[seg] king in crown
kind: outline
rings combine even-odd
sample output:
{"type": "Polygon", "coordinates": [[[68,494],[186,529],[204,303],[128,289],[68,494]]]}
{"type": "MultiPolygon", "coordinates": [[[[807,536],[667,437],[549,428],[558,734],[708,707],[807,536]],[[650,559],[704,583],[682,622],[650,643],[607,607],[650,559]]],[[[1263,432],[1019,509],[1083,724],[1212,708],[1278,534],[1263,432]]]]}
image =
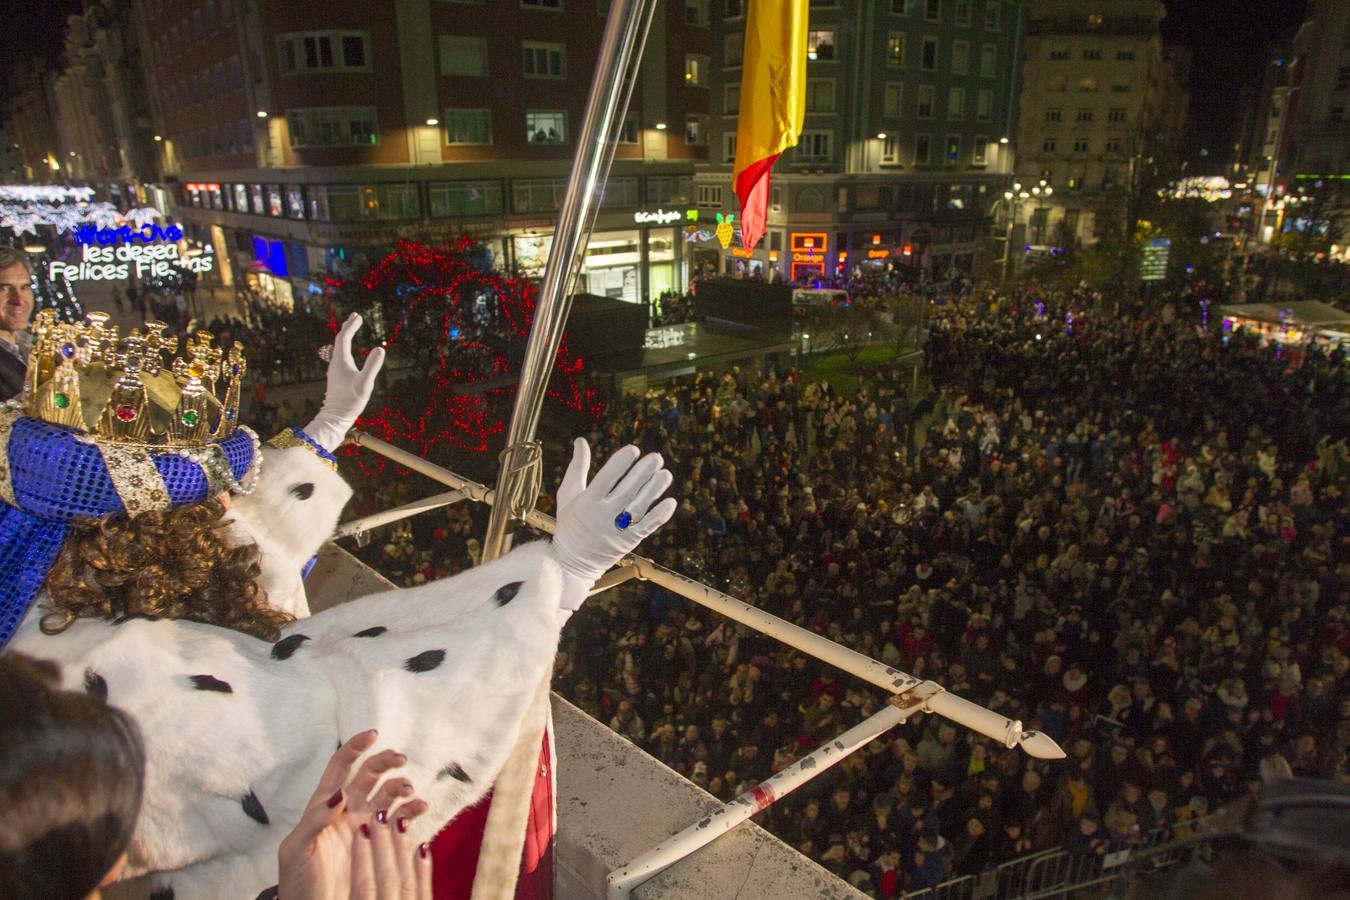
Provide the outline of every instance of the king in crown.
{"type": "Polygon", "coordinates": [[[519,868],[527,896],[548,897],[553,766],[512,794],[497,780],[521,732],[543,726],[532,717],[563,625],[601,575],[672,516],[675,500],[659,500],[672,481],[659,456],[623,447],[591,479],[589,447],[579,439],[557,498],[558,521],[552,540],[520,544],[507,555],[454,577],[354,599],[321,598],[312,617],[300,571],[332,533],[351,491],[338,474],[333,455],[370,397],[385,351],[376,347],[359,368],[351,351],[360,316],[345,321],[332,348],[324,403],[314,421],[261,445],[237,419],[244,363],[239,345],[222,351],[204,334],[187,340],[183,356],[165,362],[178,343],[155,324],[121,335],[98,313],[82,325],[59,324],[48,312],[39,316],[24,396],[0,406],[0,647],[57,663],[64,688],[95,692],[133,717],[144,741],[146,794],[127,854],[125,877],[147,876],[138,893],[195,900],[275,896],[278,842],[301,815],[334,745],[368,728],[379,729],[372,755],[394,746],[408,757],[402,770],[430,809],[410,824],[415,840],[432,838],[437,900],[501,894],[519,868]],[[537,808],[524,835],[462,813],[489,794],[504,808],[537,808]],[[516,849],[480,856],[479,846],[516,849]]]}

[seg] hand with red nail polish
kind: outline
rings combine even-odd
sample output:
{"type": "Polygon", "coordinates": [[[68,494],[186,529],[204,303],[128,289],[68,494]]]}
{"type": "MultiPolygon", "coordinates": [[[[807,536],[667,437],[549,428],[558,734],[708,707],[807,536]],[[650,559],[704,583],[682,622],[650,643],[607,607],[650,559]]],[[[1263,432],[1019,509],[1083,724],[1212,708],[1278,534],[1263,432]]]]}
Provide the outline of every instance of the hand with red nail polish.
{"type": "Polygon", "coordinates": [[[384,776],[407,763],[406,756],[389,749],[367,757],[353,775],[352,766],[375,745],[378,735],[372,730],[351,737],[331,758],[297,826],[279,845],[279,895],[287,900],[431,900],[431,860],[408,839],[408,823],[428,809],[425,802],[413,797],[413,788],[406,778],[384,776]]]}

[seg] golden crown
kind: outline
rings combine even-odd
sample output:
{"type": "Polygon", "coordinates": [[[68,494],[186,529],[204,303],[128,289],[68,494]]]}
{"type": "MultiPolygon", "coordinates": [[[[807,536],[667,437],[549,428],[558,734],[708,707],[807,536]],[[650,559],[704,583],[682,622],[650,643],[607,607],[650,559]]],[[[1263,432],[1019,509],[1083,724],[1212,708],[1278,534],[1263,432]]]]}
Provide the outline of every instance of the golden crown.
{"type": "Polygon", "coordinates": [[[176,356],[165,366],[165,357],[178,351],[178,337],[164,334],[164,323],[149,323],[122,336],[105,313],[88,313],[85,323],[60,323],[50,308],[38,312],[31,328],[33,339],[24,392],[24,410],[30,416],[82,432],[107,442],[182,447],[199,446],[231,436],[237,425],[241,384],[245,368],[242,345],[236,341],[228,351],[213,346],[214,336],[200,331],[184,339],[183,356],[176,356]]]}

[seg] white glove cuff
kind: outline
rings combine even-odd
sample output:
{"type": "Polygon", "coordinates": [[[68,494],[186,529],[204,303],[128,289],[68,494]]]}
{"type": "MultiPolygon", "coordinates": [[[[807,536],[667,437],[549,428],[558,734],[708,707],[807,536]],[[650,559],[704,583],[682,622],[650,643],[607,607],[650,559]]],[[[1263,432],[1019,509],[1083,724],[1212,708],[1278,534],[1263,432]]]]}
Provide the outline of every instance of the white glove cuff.
{"type": "Polygon", "coordinates": [[[313,441],[331,453],[335,451],[343,442],[353,423],[320,411],[320,412],[303,430],[313,441]]]}
{"type": "Polygon", "coordinates": [[[569,614],[577,610],[586,600],[591,589],[595,583],[595,579],[580,576],[563,568],[563,583],[560,602],[560,609],[565,611],[569,614]]]}

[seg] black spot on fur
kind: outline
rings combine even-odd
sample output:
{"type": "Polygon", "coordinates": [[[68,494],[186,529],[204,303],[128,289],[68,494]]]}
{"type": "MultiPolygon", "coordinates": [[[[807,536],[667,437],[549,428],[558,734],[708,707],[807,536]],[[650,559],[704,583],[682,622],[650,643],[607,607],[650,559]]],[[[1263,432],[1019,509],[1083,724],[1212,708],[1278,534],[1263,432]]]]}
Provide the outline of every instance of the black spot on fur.
{"type": "Polygon", "coordinates": [[[385,633],[388,629],[384,626],[374,626],[358,632],[353,635],[354,637],[361,638],[377,637],[385,633]]]}
{"type": "Polygon", "coordinates": [[[524,583],[519,581],[507,584],[498,589],[495,594],[494,598],[498,607],[504,606],[516,597],[524,583]]]}
{"type": "Polygon", "coordinates": [[[228,694],[233,694],[232,686],[228,683],[208,674],[190,675],[190,679],[197,690],[218,692],[228,694]]]}
{"type": "Polygon", "coordinates": [[[307,635],[299,634],[294,634],[280,640],[273,645],[271,652],[271,657],[276,660],[285,660],[291,657],[301,644],[310,639],[307,635]]]}
{"type": "Polygon", "coordinates": [[[174,890],[171,885],[164,885],[154,890],[150,895],[150,900],[174,900],[175,894],[174,890]]]}
{"type": "Polygon", "coordinates": [[[428,650],[409,658],[405,663],[405,667],[409,672],[420,673],[430,671],[436,668],[444,661],[446,654],[445,650],[428,650]]]}
{"type": "Polygon", "coordinates": [[[302,501],[310,499],[314,492],[316,486],[312,483],[302,483],[294,486],[290,489],[290,493],[302,501]]]}
{"type": "Polygon", "coordinates": [[[470,782],[471,778],[460,764],[452,762],[441,770],[438,774],[438,778],[443,778],[448,777],[463,782],[470,782]]]}
{"type": "Polygon", "coordinates": [[[244,813],[259,823],[265,825],[270,825],[270,821],[266,812],[261,803],[254,792],[250,790],[241,800],[241,803],[244,813]]]}
{"type": "Polygon", "coordinates": [[[85,671],[84,680],[84,686],[85,690],[88,694],[96,696],[104,700],[108,698],[108,687],[105,679],[93,670],[89,669],[85,671]]]}
{"type": "Polygon", "coordinates": [[[278,900],[279,893],[278,886],[274,886],[264,889],[254,900],[278,900]]]}

